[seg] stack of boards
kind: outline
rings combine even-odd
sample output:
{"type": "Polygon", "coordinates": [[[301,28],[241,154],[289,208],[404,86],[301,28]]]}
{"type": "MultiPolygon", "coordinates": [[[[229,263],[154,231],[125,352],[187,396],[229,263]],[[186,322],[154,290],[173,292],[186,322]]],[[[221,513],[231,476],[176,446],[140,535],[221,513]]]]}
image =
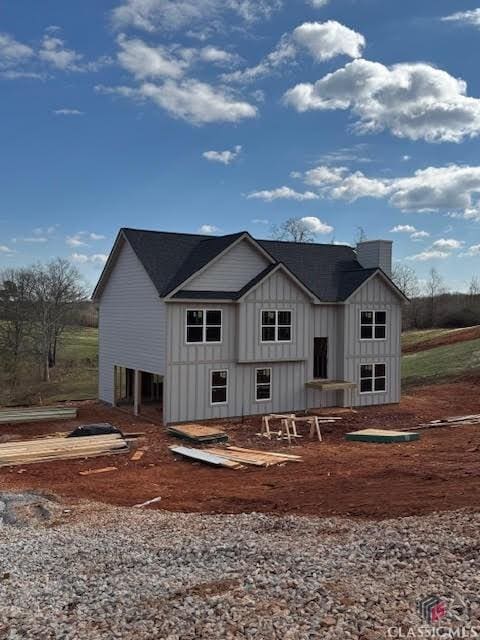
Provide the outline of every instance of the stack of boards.
{"type": "Polygon", "coordinates": [[[6,466],[23,465],[40,462],[89,457],[125,452],[129,450],[129,446],[125,439],[119,434],[102,435],[73,438],[60,437],[46,438],[5,443],[0,445],[0,467],[6,466]]]}
{"type": "Polygon", "coordinates": [[[289,454],[248,449],[238,447],[230,446],[226,448],[211,448],[197,449],[179,446],[169,446],[172,452],[194,460],[207,463],[216,466],[221,466],[236,469],[240,468],[244,465],[252,465],[262,467],[268,467],[289,462],[301,462],[301,457],[289,454]]]}
{"type": "Polygon", "coordinates": [[[470,415],[451,417],[440,420],[434,420],[427,423],[420,424],[417,428],[420,429],[427,429],[441,427],[456,427],[470,425],[476,425],[480,424],[480,414],[474,414],[470,415]]]}
{"type": "Polygon", "coordinates": [[[46,406],[44,407],[5,409],[0,411],[0,424],[22,423],[38,421],[69,420],[77,418],[77,408],[73,407],[50,407],[46,406]]]}
{"type": "Polygon", "coordinates": [[[168,428],[167,431],[170,435],[193,442],[200,444],[204,444],[222,442],[227,442],[228,438],[227,434],[215,427],[211,427],[197,424],[184,424],[186,425],[173,426],[168,428]]]}

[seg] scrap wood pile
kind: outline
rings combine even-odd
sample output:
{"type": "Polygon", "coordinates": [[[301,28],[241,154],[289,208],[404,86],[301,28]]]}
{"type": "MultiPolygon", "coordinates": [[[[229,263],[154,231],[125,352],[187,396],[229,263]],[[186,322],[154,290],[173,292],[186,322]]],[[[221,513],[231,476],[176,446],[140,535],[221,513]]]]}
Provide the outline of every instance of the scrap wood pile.
{"type": "Polygon", "coordinates": [[[457,416],[444,419],[437,420],[433,420],[429,422],[420,424],[416,429],[426,429],[442,427],[456,427],[470,425],[480,425],[480,414],[472,414],[474,415],[457,416]]]}
{"type": "Polygon", "coordinates": [[[122,453],[129,450],[129,443],[119,434],[108,434],[75,438],[59,437],[18,441],[0,444],[0,467],[6,466],[21,465],[47,461],[98,456],[116,453],[122,453]]]}
{"type": "Polygon", "coordinates": [[[4,424],[21,423],[39,421],[68,420],[77,418],[77,407],[34,407],[32,408],[22,408],[6,409],[0,410],[0,424],[4,424]]]}
{"type": "Polygon", "coordinates": [[[175,453],[196,461],[204,462],[216,466],[221,466],[234,469],[238,469],[246,465],[251,465],[261,467],[268,467],[289,462],[301,462],[302,458],[296,455],[248,449],[231,446],[224,448],[208,448],[200,449],[178,446],[169,446],[170,450],[175,453]]]}
{"type": "Polygon", "coordinates": [[[223,431],[215,427],[197,424],[185,424],[180,426],[174,426],[168,427],[167,432],[169,435],[201,444],[220,442],[224,442],[228,441],[228,435],[223,431]]]}

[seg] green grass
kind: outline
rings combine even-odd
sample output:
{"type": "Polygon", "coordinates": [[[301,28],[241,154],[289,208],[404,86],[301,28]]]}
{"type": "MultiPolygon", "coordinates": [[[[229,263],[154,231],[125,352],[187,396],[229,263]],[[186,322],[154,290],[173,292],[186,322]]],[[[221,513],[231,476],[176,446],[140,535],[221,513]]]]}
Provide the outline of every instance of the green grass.
{"type": "Polygon", "coordinates": [[[410,354],[405,354],[402,358],[402,381],[405,386],[416,384],[429,384],[445,381],[466,374],[476,372],[480,373],[480,339],[477,339],[438,347],[428,350],[410,354]]]}
{"type": "Polygon", "coordinates": [[[430,330],[408,331],[402,334],[402,347],[404,348],[409,347],[415,345],[419,345],[423,342],[427,341],[442,335],[452,330],[450,329],[428,329],[430,330]]]}

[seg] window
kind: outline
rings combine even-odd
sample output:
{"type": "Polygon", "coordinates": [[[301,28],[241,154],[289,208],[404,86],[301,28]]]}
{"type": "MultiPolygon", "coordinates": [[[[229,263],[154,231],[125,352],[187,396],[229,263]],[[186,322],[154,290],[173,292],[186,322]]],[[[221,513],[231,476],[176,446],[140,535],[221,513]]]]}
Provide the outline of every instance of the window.
{"type": "Polygon", "coordinates": [[[256,401],[266,401],[271,400],[271,386],[272,368],[260,368],[256,370],[256,392],[255,397],[256,401]]]}
{"type": "Polygon", "coordinates": [[[292,311],[287,311],[270,310],[266,311],[261,311],[261,342],[290,342],[292,333],[292,311]]]}
{"type": "Polygon", "coordinates": [[[360,393],[386,392],[386,364],[368,364],[360,366],[360,393]]]}
{"type": "Polygon", "coordinates": [[[361,340],[384,340],[386,337],[386,311],[361,311],[361,340]]]}
{"type": "Polygon", "coordinates": [[[186,310],[186,343],[220,343],[222,340],[222,310],[196,309],[196,310],[186,310]]]}
{"type": "Polygon", "coordinates": [[[227,404],[228,398],[228,370],[220,370],[216,371],[211,371],[211,385],[210,396],[212,405],[227,404]]]}

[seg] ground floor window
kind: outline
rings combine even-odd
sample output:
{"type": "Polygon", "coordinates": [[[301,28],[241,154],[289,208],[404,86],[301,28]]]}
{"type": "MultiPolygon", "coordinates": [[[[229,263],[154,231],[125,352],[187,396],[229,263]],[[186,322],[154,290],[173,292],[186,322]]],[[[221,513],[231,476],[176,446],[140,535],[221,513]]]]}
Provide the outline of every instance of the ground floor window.
{"type": "Polygon", "coordinates": [[[385,392],[386,390],[386,365],[383,363],[376,363],[374,364],[362,364],[360,367],[360,393],[385,392]]]}
{"type": "Polygon", "coordinates": [[[256,371],[256,401],[266,401],[271,400],[271,388],[272,368],[257,368],[256,371]]]}
{"type": "Polygon", "coordinates": [[[213,405],[226,404],[228,399],[228,370],[217,370],[215,371],[211,371],[211,381],[210,390],[211,404],[213,405]]]}

